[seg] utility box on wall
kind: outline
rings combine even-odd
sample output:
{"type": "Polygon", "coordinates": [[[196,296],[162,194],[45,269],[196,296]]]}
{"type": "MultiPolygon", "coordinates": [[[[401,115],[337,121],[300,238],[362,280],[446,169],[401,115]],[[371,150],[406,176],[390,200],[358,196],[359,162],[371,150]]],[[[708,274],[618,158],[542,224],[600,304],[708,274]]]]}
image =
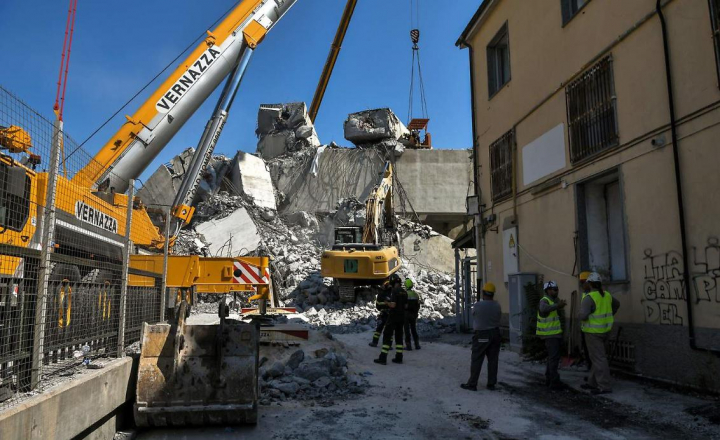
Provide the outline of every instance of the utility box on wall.
{"type": "Polygon", "coordinates": [[[523,335],[529,331],[531,327],[531,320],[525,287],[528,283],[536,285],[538,276],[536,273],[515,273],[509,275],[508,289],[509,297],[509,328],[510,350],[521,354],[523,346],[523,335]]]}

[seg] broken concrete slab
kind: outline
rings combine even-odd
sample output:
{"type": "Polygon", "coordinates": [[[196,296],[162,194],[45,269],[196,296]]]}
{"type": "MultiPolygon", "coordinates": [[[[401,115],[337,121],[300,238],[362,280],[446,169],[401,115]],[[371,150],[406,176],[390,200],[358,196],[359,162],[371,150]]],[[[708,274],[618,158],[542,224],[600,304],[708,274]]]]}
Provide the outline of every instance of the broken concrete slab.
{"type": "Polygon", "coordinates": [[[256,133],[259,139],[257,149],[260,156],[267,160],[281,156],[291,152],[298,151],[304,148],[316,148],[320,146],[320,141],[309,117],[305,103],[273,104],[262,104],[258,113],[258,126],[256,133]]]}
{"type": "Polygon", "coordinates": [[[274,189],[270,174],[266,167],[265,163],[261,158],[239,150],[232,162],[230,177],[232,184],[238,195],[245,195],[253,199],[254,203],[259,207],[275,210],[276,208],[274,189]]]}
{"type": "Polygon", "coordinates": [[[143,186],[138,192],[138,197],[142,200],[145,205],[152,207],[165,207],[171,205],[180,185],[180,180],[174,179],[170,170],[164,165],[160,165],[156,171],[145,181],[143,186]]]}
{"type": "Polygon", "coordinates": [[[382,108],[349,114],[344,124],[344,134],[346,139],[356,145],[361,145],[369,143],[373,143],[388,139],[399,140],[405,136],[409,136],[409,131],[393,112],[388,108],[382,108]]]}
{"type": "Polygon", "coordinates": [[[402,235],[402,248],[403,254],[408,270],[417,272],[424,268],[431,268],[437,272],[450,273],[454,272],[455,257],[451,239],[443,235],[436,235],[428,237],[424,237],[415,233],[410,233],[402,235]]]}
{"type": "Polygon", "coordinates": [[[284,155],[286,152],[286,139],[287,135],[281,132],[279,133],[269,134],[264,136],[258,141],[257,148],[257,152],[261,155],[263,159],[268,160],[284,155]]]}
{"type": "Polygon", "coordinates": [[[195,228],[197,232],[203,235],[205,240],[208,244],[209,252],[211,256],[221,256],[225,257],[234,256],[242,256],[247,255],[257,249],[261,242],[261,237],[257,229],[253,220],[244,208],[239,208],[230,215],[220,219],[212,220],[198,224],[195,228]]]}

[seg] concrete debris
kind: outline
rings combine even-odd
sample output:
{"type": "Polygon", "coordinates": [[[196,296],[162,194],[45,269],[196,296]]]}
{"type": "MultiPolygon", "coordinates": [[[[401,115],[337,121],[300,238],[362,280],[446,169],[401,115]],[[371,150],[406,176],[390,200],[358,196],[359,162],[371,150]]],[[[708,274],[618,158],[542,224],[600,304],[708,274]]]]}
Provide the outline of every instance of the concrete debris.
{"type": "Polygon", "coordinates": [[[321,144],[313,125],[309,117],[304,103],[289,103],[287,104],[261,105],[258,114],[258,127],[256,131],[258,139],[257,151],[263,159],[267,160],[306,149],[317,149],[321,144]]]}
{"type": "Polygon", "coordinates": [[[260,377],[259,382],[261,393],[260,405],[265,405],[288,400],[325,400],[359,394],[363,394],[369,386],[365,378],[349,371],[349,363],[345,354],[336,351],[335,347],[317,349],[310,357],[302,350],[295,350],[284,364],[279,361],[274,362],[270,368],[262,366],[259,372],[260,377]]]}
{"type": "Polygon", "coordinates": [[[275,193],[270,174],[267,169],[264,161],[259,157],[240,151],[239,150],[232,162],[230,169],[230,178],[232,183],[238,194],[243,194],[251,198],[257,206],[273,210],[276,210],[275,193]]]}
{"type": "Polygon", "coordinates": [[[209,256],[229,256],[248,255],[257,250],[261,242],[261,237],[252,218],[245,209],[241,207],[236,210],[226,217],[201,223],[196,226],[195,230],[204,237],[204,242],[208,244],[209,256]]]}
{"type": "Polygon", "coordinates": [[[358,146],[390,139],[396,141],[409,136],[409,131],[404,125],[389,108],[368,110],[350,114],[344,124],[344,134],[346,139],[358,146]]]}

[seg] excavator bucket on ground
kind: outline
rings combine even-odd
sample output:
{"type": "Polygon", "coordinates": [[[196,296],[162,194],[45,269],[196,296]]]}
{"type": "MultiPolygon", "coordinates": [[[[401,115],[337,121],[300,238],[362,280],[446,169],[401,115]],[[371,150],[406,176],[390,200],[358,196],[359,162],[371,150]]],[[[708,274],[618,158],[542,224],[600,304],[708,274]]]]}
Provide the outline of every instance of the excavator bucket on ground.
{"type": "Polygon", "coordinates": [[[136,424],[140,427],[176,427],[189,426],[253,424],[257,422],[258,402],[257,378],[258,374],[259,330],[258,325],[222,319],[220,325],[185,325],[186,303],[182,302],[175,324],[143,324],[141,340],[142,344],[134,411],[136,424]]]}

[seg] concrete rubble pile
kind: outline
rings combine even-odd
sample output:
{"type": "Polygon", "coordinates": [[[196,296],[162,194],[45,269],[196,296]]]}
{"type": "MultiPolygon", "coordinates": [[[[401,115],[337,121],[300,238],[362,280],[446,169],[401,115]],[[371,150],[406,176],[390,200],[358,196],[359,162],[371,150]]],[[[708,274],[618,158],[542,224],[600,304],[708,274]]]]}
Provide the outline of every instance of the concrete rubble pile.
{"type": "Polygon", "coordinates": [[[316,349],[307,353],[302,349],[297,350],[284,360],[269,360],[266,356],[261,359],[259,374],[260,378],[259,383],[261,394],[260,405],[268,405],[274,402],[290,400],[310,400],[340,398],[345,396],[363,394],[369,386],[367,381],[363,376],[350,372],[347,355],[338,350],[333,346],[316,349]]]}
{"type": "MultiPolygon", "coordinates": [[[[295,172],[303,179],[314,179],[306,174],[318,151],[319,141],[303,103],[279,105],[263,105],[258,114],[258,138],[257,155],[240,151],[233,158],[214,156],[204,180],[200,199],[195,202],[196,212],[192,224],[180,233],[174,249],[177,254],[195,254],[207,256],[238,256],[267,254],[271,257],[274,289],[282,305],[296,307],[300,313],[299,319],[313,326],[339,333],[362,332],[375,327],[377,314],[372,293],[369,289],[361,290],[357,304],[342,304],[331,280],[320,275],[320,260],[323,249],[333,243],[333,231],[336,226],[363,225],[366,217],[364,203],[354,197],[338,197],[333,210],[314,212],[280,210],[286,195],[277,189],[278,174],[295,172]]],[[[454,254],[449,245],[450,239],[435,232],[428,226],[398,217],[398,228],[402,241],[400,247],[403,264],[400,275],[412,277],[423,300],[418,327],[422,335],[432,335],[442,331],[451,331],[454,325],[454,279],[449,275],[454,269],[454,254]]],[[[345,124],[346,139],[365,148],[375,148],[385,157],[388,153],[387,148],[401,149],[408,130],[388,108],[350,114],[345,124]]],[[[168,171],[175,180],[193,153],[190,148],[173,160],[171,166],[161,170],[148,181],[165,179],[168,171]]],[[[195,307],[195,311],[214,312],[216,305],[195,307]]],[[[162,196],[172,199],[174,195],[167,187],[162,196]]],[[[152,198],[155,193],[148,190],[145,195],[152,198]]],[[[339,149],[335,143],[324,148],[339,149]]]]}
{"type": "Polygon", "coordinates": [[[304,103],[287,103],[289,104],[261,105],[258,115],[258,125],[256,133],[259,139],[257,147],[258,153],[263,159],[267,160],[295,152],[310,149],[316,149],[321,145],[304,103]]]}

